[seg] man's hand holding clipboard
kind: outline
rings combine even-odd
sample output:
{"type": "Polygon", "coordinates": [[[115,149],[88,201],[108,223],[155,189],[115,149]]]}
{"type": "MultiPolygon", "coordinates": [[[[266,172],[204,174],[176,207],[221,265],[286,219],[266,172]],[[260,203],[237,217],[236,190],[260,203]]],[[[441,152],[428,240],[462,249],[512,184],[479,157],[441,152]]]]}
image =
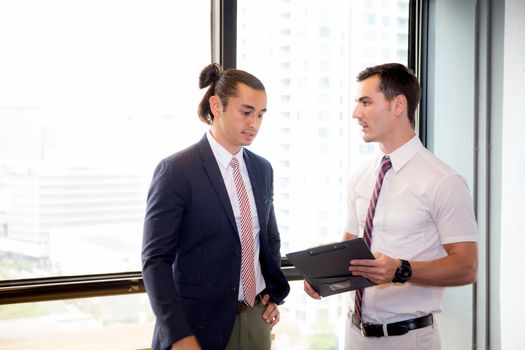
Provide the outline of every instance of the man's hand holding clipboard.
{"type": "Polygon", "coordinates": [[[295,266],[312,288],[321,296],[327,296],[370,286],[375,285],[375,283],[361,276],[354,276],[348,269],[350,260],[355,259],[374,259],[374,256],[361,238],[334,243],[286,254],[291,263],[295,266]]]}

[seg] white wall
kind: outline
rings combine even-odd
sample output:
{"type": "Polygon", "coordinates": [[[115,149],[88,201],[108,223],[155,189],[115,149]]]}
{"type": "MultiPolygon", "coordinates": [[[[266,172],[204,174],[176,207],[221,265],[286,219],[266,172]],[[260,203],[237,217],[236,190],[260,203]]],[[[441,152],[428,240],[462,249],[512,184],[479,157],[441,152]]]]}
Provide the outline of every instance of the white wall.
{"type": "Polygon", "coordinates": [[[525,248],[525,137],[525,47],[525,2],[521,0],[506,0],[505,5],[503,90],[501,179],[502,177],[501,202],[501,259],[500,274],[501,348],[506,350],[521,349],[525,348],[525,300],[523,296],[525,287],[523,252],[525,248]]]}

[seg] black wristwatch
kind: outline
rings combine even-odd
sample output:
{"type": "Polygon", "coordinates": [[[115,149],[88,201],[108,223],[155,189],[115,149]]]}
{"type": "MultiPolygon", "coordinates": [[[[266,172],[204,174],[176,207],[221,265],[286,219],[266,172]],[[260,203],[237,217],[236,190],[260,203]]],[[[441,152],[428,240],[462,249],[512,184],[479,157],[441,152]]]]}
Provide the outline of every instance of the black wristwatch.
{"type": "Polygon", "coordinates": [[[412,271],[411,267],[410,262],[406,260],[401,259],[400,258],[401,264],[397,269],[395,273],[394,277],[392,281],[394,283],[405,283],[405,282],[409,281],[412,276],[412,271]]]}

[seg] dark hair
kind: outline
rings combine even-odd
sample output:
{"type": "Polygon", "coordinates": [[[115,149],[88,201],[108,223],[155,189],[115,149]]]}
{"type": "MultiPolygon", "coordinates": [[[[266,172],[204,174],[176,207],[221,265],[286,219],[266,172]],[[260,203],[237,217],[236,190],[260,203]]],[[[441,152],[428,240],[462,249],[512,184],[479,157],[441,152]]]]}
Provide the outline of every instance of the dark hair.
{"type": "Polygon", "coordinates": [[[389,63],[367,68],[358,74],[357,81],[360,82],[368,78],[376,75],[379,76],[380,82],[380,90],[388,101],[390,101],[397,96],[404,95],[407,100],[407,112],[409,120],[414,128],[415,126],[415,111],[419,102],[420,96],[420,87],[416,76],[408,68],[401,64],[397,63],[389,63]]]}
{"type": "Polygon", "coordinates": [[[229,99],[227,98],[237,96],[239,82],[253,89],[264,91],[265,87],[258,78],[247,72],[235,69],[228,69],[224,71],[221,65],[214,63],[205,67],[201,72],[199,78],[199,86],[201,89],[209,86],[198,107],[198,113],[200,120],[208,124],[212,124],[214,117],[210,109],[209,98],[214,95],[218,96],[221,100],[225,110],[229,99]]]}

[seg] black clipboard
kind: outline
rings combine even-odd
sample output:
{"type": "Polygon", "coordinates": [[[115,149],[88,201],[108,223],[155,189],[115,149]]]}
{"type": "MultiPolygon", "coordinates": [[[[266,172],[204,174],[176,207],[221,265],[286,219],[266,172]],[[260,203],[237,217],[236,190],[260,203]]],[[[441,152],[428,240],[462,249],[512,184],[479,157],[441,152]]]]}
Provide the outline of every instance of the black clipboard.
{"type": "Polygon", "coordinates": [[[374,257],[362,238],[355,239],[329,244],[291,253],[286,254],[289,260],[317,292],[323,297],[370,286],[375,285],[375,283],[361,276],[354,276],[348,271],[349,261],[352,259],[374,259],[374,257]]]}

